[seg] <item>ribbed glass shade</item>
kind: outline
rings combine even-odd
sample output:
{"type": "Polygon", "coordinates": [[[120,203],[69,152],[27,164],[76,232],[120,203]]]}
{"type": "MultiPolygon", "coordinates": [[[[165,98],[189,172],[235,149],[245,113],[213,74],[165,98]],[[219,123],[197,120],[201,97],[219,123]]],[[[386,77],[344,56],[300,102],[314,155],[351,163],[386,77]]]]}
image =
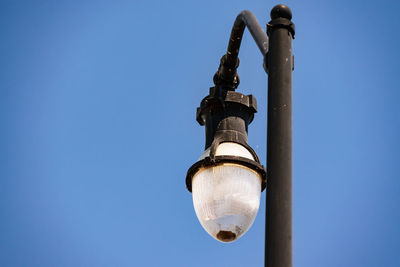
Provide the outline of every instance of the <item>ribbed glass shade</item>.
{"type": "Polygon", "coordinates": [[[259,208],[261,189],[261,178],[259,174],[252,170],[244,166],[236,164],[227,163],[213,167],[209,167],[201,169],[193,176],[192,183],[192,192],[195,211],[200,222],[204,229],[213,237],[222,242],[231,242],[237,239],[245,233],[253,223],[259,208]]]}

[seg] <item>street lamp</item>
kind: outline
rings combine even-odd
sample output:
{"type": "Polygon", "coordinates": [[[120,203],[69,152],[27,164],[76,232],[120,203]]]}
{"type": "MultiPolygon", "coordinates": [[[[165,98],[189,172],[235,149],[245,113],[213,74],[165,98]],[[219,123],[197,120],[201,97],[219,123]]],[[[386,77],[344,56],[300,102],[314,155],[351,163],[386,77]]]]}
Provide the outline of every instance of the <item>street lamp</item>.
{"type": "Polygon", "coordinates": [[[247,143],[247,127],[253,118],[256,108],[255,98],[251,95],[247,96],[227,89],[231,87],[217,86],[210,89],[210,95],[204,98],[197,112],[197,121],[206,128],[206,149],[197,162],[190,167],[186,178],[187,188],[192,192],[194,207],[200,222],[207,232],[219,241],[226,242],[233,242],[247,231],[255,219],[259,205],[261,192],[266,186],[266,171],[260,163],[257,155],[247,143]]]}
{"type": "Polygon", "coordinates": [[[210,88],[209,95],[202,100],[197,112],[196,118],[200,125],[205,125],[206,139],[205,150],[197,162],[189,168],[186,178],[187,189],[192,192],[194,208],[201,224],[210,235],[222,242],[232,242],[242,236],[251,226],[256,216],[259,206],[261,192],[267,187],[265,262],[267,267],[285,267],[292,266],[292,101],[291,97],[292,81],[292,72],[294,64],[291,45],[295,30],[290,9],[284,5],[277,5],[271,11],[271,20],[267,25],[267,35],[263,30],[252,13],[248,11],[241,12],[237,17],[233,26],[226,54],[221,59],[219,68],[214,77],[214,87],[210,88]],[[248,126],[252,121],[257,110],[256,99],[251,95],[244,95],[235,91],[239,84],[239,77],[236,71],[239,65],[238,54],[244,30],[246,25],[264,58],[264,68],[268,76],[267,170],[262,166],[256,153],[247,143],[248,126]]]}

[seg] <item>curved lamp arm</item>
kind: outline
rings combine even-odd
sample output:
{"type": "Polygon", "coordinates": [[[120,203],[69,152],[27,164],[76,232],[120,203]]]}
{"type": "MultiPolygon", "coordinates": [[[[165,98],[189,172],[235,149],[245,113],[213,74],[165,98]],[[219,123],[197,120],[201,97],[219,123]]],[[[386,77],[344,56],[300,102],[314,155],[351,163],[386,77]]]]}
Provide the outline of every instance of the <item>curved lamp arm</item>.
{"type": "Polygon", "coordinates": [[[239,78],[236,70],[239,65],[238,53],[240,48],[241,42],[245,27],[247,26],[261,53],[264,57],[268,50],[268,38],[252,12],[245,10],[240,13],[237,17],[233,25],[227,50],[227,52],[221,59],[220,65],[218,70],[214,76],[214,81],[215,85],[223,85],[236,89],[239,84],[239,78]]]}

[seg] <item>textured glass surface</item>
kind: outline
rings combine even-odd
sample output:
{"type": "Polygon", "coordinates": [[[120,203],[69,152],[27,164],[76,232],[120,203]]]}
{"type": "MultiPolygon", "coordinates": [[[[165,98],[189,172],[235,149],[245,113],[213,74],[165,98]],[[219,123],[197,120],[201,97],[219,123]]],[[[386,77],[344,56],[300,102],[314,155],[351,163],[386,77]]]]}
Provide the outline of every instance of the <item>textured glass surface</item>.
{"type": "Polygon", "coordinates": [[[257,173],[250,169],[241,165],[233,164],[222,164],[222,165],[200,169],[194,176],[192,182],[192,190],[194,207],[198,218],[203,227],[208,233],[221,242],[231,242],[237,239],[245,233],[251,226],[256,216],[259,207],[261,190],[261,178],[257,173]]]}

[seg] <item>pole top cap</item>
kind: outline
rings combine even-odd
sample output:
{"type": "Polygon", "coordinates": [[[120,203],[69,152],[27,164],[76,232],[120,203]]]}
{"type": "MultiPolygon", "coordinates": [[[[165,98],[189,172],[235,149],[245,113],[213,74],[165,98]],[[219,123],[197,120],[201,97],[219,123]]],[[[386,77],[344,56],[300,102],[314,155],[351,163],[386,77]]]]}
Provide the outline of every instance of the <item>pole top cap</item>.
{"type": "Polygon", "coordinates": [[[285,19],[291,20],[292,16],[292,13],[289,7],[283,4],[278,4],[272,9],[270,15],[272,20],[273,19],[282,18],[287,18],[285,19]]]}

